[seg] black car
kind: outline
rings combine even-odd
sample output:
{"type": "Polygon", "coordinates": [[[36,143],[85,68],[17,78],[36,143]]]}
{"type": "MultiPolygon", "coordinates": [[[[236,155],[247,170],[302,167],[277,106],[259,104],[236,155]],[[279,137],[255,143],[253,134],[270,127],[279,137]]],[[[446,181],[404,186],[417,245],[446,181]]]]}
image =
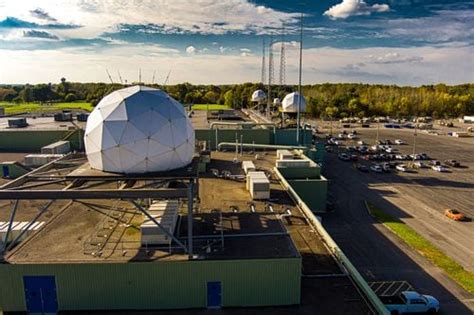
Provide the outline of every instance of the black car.
{"type": "Polygon", "coordinates": [[[363,164],[358,164],[357,167],[358,170],[362,172],[369,172],[369,171],[368,167],[363,164]]]}
{"type": "Polygon", "coordinates": [[[459,167],[461,166],[459,162],[455,160],[445,160],[444,163],[449,166],[455,167],[459,167]]]}

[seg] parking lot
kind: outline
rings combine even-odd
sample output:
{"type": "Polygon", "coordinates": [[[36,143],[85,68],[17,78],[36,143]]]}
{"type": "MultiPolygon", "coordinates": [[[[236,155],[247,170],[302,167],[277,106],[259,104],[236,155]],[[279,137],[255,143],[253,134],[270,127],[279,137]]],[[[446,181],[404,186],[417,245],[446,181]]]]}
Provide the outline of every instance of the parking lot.
{"type": "MultiPolygon", "coordinates": [[[[358,172],[358,177],[362,184],[376,187],[388,202],[395,205],[404,211],[408,216],[402,219],[444,250],[448,254],[459,261],[467,269],[474,272],[474,223],[472,219],[474,215],[474,200],[472,196],[474,185],[474,138],[459,138],[431,135],[419,132],[416,137],[417,154],[423,153],[427,154],[431,160],[439,160],[443,166],[445,160],[452,159],[460,162],[462,167],[452,167],[446,166],[446,172],[438,172],[430,168],[407,169],[406,173],[393,169],[388,173],[376,173],[372,171],[366,173],[358,172]],[[463,222],[455,222],[443,215],[446,208],[453,208],[465,213],[469,220],[463,222]]],[[[379,134],[379,139],[393,141],[401,138],[407,145],[391,145],[396,150],[395,154],[407,155],[413,153],[413,130],[380,129],[379,134]]],[[[344,140],[344,145],[337,147],[336,152],[344,151],[346,146],[357,145],[357,141],[361,140],[370,145],[375,143],[377,131],[359,129],[359,139],[349,140],[344,140]]],[[[358,163],[370,166],[384,162],[359,159],[358,163]]],[[[412,161],[399,161],[395,163],[408,165],[412,161]]],[[[428,164],[428,160],[423,163],[428,164]]]]}

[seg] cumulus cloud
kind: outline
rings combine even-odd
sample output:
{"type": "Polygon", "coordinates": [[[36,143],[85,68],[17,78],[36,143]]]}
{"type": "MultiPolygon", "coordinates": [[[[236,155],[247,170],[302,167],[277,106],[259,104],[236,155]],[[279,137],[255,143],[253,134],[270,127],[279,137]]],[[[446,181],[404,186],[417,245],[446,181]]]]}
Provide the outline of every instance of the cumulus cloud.
{"type": "Polygon", "coordinates": [[[21,0],[21,4],[16,1],[6,1],[0,13],[0,21],[7,15],[25,20],[32,19],[31,14],[41,6],[40,12],[36,11],[36,18],[43,16],[55,17],[64,22],[85,26],[78,30],[72,30],[61,35],[80,37],[96,37],[106,32],[116,31],[121,24],[159,26],[159,31],[172,33],[181,32],[196,34],[223,34],[236,32],[253,34],[258,33],[267,33],[280,29],[283,21],[289,24],[298,22],[298,14],[285,12],[259,5],[247,0],[234,0],[230,1],[214,0],[193,1],[181,0],[142,0],[138,1],[92,0],[73,0],[61,1],[61,6],[55,1],[21,0]]]}
{"type": "Polygon", "coordinates": [[[389,52],[382,55],[376,55],[378,56],[372,55],[373,54],[367,56],[366,59],[370,60],[372,63],[377,64],[391,64],[410,63],[414,63],[423,61],[423,57],[419,56],[402,56],[400,53],[396,52],[389,52]]]}
{"type": "Polygon", "coordinates": [[[351,16],[369,15],[372,13],[388,12],[390,9],[389,5],[385,4],[375,4],[371,5],[367,4],[364,0],[344,0],[338,4],[333,6],[326,11],[325,11],[324,15],[332,19],[345,19],[351,16]]]}
{"type": "Polygon", "coordinates": [[[186,53],[189,54],[194,54],[198,51],[197,50],[194,46],[188,46],[186,49],[186,53]]]}
{"type": "Polygon", "coordinates": [[[48,39],[51,40],[59,40],[59,37],[55,35],[45,31],[29,30],[23,32],[23,37],[28,38],[48,39]]]}
{"type": "Polygon", "coordinates": [[[57,20],[49,15],[50,14],[40,8],[36,8],[36,9],[30,11],[31,15],[41,20],[45,20],[51,22],[57,22],[57,20]]]}

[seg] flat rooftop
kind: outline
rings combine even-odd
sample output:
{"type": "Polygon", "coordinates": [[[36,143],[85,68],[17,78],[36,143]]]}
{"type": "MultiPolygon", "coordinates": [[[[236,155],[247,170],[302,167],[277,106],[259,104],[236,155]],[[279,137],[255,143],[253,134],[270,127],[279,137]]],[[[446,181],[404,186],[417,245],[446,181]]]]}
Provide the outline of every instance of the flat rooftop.
{"type": "MultiPolygon", "coordinates": [[[[240,119],[233,119],[229,120],[224,118],[223,120],[219,120],[217,116],[213,117],[208,111],[204,110],[194,110],[190,118],[194,128],[197,129],[210,129],[210,123],[219,121],[224,122],[236,122],[251,121],[248,117],[239,110],[234,110],[235,117],[240,117],[240,119]]],[[[226,127],[219,126],[221,129],[226,127]]]]}
{"type": "MultiPolygon", "coordinates": [[[[194,259],[242,259],[303,257],[303,272],[309,274],[336,273],[341,271],[317,233],[307,223],[302,213],[275,177],[271,178],[271,195],[269,201],[252,201],[243,179],[233,180],[215,176],[212,171],[199,175],[199,202],[195,202],[195,213],[193,217],[194,259]],[[255,205],[255,212],[251,212],[251,205],[255,205]],[[268,209],[267,204],[271,204],[273,212],[268,209]],[[291,216],[284,215],[287,211],[291,211],[291,216]]],[[[142,247],[140,241],[140,225],[145,219],[144,215],[136,209],[132,203],[124,200],[93,200],[56,200],[40,221],[46,221],[44,227],[21,243],[7,255],[7,262],[16,264],[31,263],[129,262],[140,261],[182,261],[190,258],[178,245],[142,247]]],[[[235,153],[229,152],[212,152],[209,170],[227,171],[234,175],[244,175],[240,163],[234,163],[235,153]]],[[[18,209],[18,218],[25,220],[33,216],[47,200],[21,200],[18,209]]],[[[183,200],[175,234],[180,241],[185,242],[187,235],[187,204],[183,200]]],[[[270,174],[276,159],[275,152],[260,153],[260,158],[254,161],[256,167],[270,174]]],[[[76,174],[87,165],[86,159],[74,159],[78,166],[72,170],[66,166],[60,173],[68,178],[70,174],[76,174]]],[[[117,182],[101,181],[75,188],[80,189],[88,188],[92,184],[96,189],[117,188],[117,182]]],[[[53,183],[43,186],[33,187],[30,189],[63,189],[69,182],[53,183]]],[[[146,180],[136,180],[131,188],[139,189],[147,185],[146,180]]],[[[253,160],[255,155],[245,154],[239,160],[253,160]]],[[[8,220],[8,210],[0,216],[1,220],[8,220]]],[[[70,176],[71,181],[77,179],[77,176],[70,176]]],[[[4,201],[6,207],[8,202],[4,201]]]]}
{"type": "Polygon", "coordinates": [[[72,121],[55,121],[53,116],[43,116],[45,117],[38,116],[15,116],[11,117],[0,117],[0,130],[5,131],[11,131],[34,130],[67,130],[70,128],[85,128],[85,122],[80,122],[76,120],[72,121]],[[12,119],[23,118],[25,117],[27,120],[28,126],[24,128],[9,128],[8,120],[12,119]]]}

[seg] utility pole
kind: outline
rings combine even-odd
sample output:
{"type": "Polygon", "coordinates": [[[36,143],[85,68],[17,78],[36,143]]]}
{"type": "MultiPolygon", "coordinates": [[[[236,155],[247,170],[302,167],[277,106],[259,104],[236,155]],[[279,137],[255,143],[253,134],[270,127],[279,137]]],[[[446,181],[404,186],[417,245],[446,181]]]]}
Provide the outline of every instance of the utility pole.
{"type": "Polygon", "coordinates": [[[300,38],[299,65],[299,84],[298,88],[299,96],[298,102],[297,119],[297,132],[296,139],[298,146],[300,143],[300,112],[301,108],[302,92],[302,60],[303,40],[303,11],[301,14],[300,38]]]}

